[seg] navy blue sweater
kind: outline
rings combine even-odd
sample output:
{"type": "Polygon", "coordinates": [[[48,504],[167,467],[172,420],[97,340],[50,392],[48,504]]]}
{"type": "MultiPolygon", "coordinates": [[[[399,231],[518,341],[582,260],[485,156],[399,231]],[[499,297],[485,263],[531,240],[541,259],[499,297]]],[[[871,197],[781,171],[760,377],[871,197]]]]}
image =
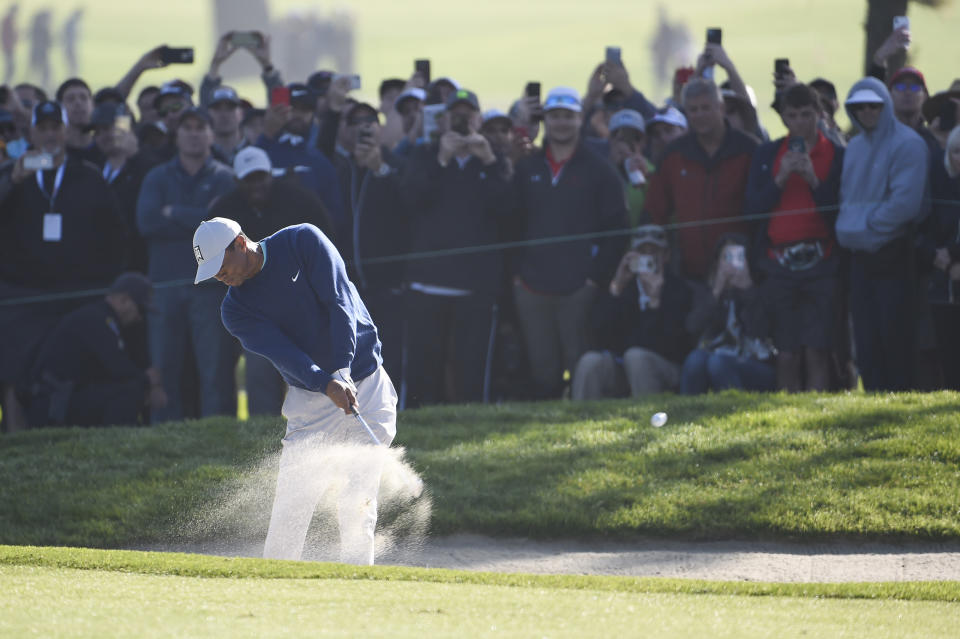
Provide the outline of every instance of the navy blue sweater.
{"type": "Polygon", "coordinates": [[[262,271],[238,287],[230,287],[221,306],[223,324],[247,349],[269,359],[289,385],[315,392],[325,392],[334,371],[349,367],[353,380],[358,381],[373,373],[382,364],[381,347],[376,328],[354,285],[348,279],[343,261],[333,244],[313,225],[301,224],[282,229],[261,242],[265,258],[262,271]]]}

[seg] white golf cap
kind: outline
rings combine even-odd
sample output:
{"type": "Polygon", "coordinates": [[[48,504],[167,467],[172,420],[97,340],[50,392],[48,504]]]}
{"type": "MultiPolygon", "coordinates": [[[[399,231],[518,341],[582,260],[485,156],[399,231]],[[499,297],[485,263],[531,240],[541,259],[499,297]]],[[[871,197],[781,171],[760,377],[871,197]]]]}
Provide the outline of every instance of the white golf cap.
{"type": "Polygon", "coordinates": [[[877,103],[884,104],[884,99],[874,91],[868,88],[863,88],[856,91],[846,99],[845,104],[857,104],[870,103],[875,104],[877,103]]]}
{"type": "Polygon", "coordinates": [[[202,222],[195,232],[193,239],[193,247],[198,266],[195,282],[197,284],[216,275],[222,266],[225,250],[241,232],[241,228],[238,223],[231,219],[217,217],[210,220],[202,222]]]}
{"type": "Polygon", "coordinates": [[[688,126],[687,121],[683,113],[676,108],[671,106],[662,112],[658,112],[654,117],[650,119],[648,125],[656,123],[663,123],[681,127],[687,130],[688,126]]]}
{"type": "Polygon", "coordinates": [[[508,115],[502,111],[498,109],[489,109],[482,114],[482,119],[483,125],[493,120],[502,119],[506,120],[512,124],[512,121],[508,115]]]}
{"type": "Polygon", "coordinates": [[[271,172],[272,168],[271,162],[266,152],[261,148],[252,146],[248,146],[237,153],[233,165],[234,171],[238,179],[242,179],[252,172],[261,171],[271,172]]]}
{"type": "Polygon", "coordinates": [[[557,109],[565,109],[576,112],[582,111],[580,96],[576,90],[568,87],[556,87],[550,90],[543,104],[543,109],[545,112],[557,109]]]}

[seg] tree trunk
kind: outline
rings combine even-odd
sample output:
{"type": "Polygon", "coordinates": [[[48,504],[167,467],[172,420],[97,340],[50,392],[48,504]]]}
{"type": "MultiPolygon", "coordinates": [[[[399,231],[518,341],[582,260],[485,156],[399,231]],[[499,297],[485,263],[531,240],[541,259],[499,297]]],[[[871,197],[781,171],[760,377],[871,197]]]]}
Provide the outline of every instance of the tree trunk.
{"type": "MultiPolygon", "coordinates": [[[[892,24],[894,16],[907,15],[908,0],[868,0],[868,9],[865,27],[866,35],[866,41],[864,65],[864,75],[868,72],[872,64],[872,58],[874,54],[892,32],[892,24]]],[[[905,54],[901,52],[890,57],[887,61],[888,76],[905,64],[905,54]]]]}

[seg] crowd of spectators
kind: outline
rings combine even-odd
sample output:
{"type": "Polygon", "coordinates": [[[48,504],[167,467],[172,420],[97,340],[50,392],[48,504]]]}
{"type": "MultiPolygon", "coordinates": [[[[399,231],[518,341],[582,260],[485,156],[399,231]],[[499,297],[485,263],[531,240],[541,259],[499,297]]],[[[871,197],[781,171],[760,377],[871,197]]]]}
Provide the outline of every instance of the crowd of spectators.
{"type": "MultiPolygon", "coordinates": [[[[286,78],[272,64],[268,36],[224,34],[198,91],[183,80],[131,90],[169,59],[163,46],[146,53],[116,85],[95,90],[79,77],[66,80],[53,95],[29,83],[0,89],[0,231],[8,247],[0,266],[0,382],[4,430],[55,424],[149,423],[236,412],[239,346],[222,327],[219,308],[226,288],[214,280],[194,287],[191,238],[200,221],[217,216],[233,218],[254,241],[292,224],[310,222],[335,242],[380,331],[385,368],[401,390],[401,408],[438,403],[570,397],[575,400],[731,388],[796,391],[853,388],[859,378],[866,390],[960,389],[960,298],[960,79],[947,90],[932,93],[920,69],[886,69],[886,58],[909,46],[909,31],[898,30],[878,50],[873,71],[841,95],[827,78],[801,82],[789,64],[777,65],[775,105],[788,135],[771,141],[759,117],[754,95],[719,42],[707,43],[693,68],[677,69],[672,97],[658,106],[637,90],[618,54],[595,66],[583,95],[573,88],[528,84],[507,111],[483,110],[480,97],[451,77],[433,78],[422,64],[411,77],[382,80],[376,106],[352,98],[356,77],[322,69],[305,78],[286,78]],[[218,74],[222,63],[243,49],[261,64],[266,108],[241,98],[218,74]],[[842,104],[853,127],[844,132],[833,117],[842,104]]],[[[282,379],[262,357],[245,353],[245,382],[250,414],[279,414],[285,390],[282,379]]]]}

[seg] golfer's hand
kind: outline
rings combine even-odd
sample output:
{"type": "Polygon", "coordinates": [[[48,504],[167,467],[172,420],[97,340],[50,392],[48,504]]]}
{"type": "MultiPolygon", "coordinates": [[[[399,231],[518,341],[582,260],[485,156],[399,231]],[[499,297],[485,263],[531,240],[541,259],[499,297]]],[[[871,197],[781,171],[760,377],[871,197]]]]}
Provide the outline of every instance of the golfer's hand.
{"type": "Polygon", "coordinates": [[[337,407],[341,409],[348,415],[352,414],[351,408],[357,405],[357,400],[355,390],[348,384],[339,380],[334,379],[329,382],[325,392],[337,407]]]}

